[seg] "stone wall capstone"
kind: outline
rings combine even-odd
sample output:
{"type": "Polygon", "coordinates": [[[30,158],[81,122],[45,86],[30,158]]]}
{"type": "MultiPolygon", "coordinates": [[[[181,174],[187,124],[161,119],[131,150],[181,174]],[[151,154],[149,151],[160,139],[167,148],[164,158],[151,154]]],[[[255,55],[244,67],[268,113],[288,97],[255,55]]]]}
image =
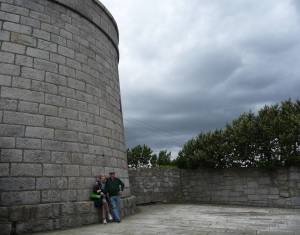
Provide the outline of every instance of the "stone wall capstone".
{"type": "Polygon", "coordinates": [[[118,28],[112,16],[98,0],[0,0],[0,226],[1,234],[32,232],[77,226],[98,222],[98,214],[89,198],[90,191],[97,175],[115,171],[126,185],[123,202],[123,214],[133,213],[135,208],[135,198],[131,195],[128,176],[128,170],[125,149],[118,69],[119,54],[118,49],[118,28]]]}
{"type": "Polygon", "coordinates": [[[170,202],[195,203],[211,203],[237,205],[294,208],[300,208],[300,168],[295,168],[280,168],[272,170],[258,169],[204,169],[190,170],[168,169],[140,169],[136,170],[130,169],[129,174],[130,182],[132,186],[132,190],[137,199],[138,204],[157,202],[170,202]]]}

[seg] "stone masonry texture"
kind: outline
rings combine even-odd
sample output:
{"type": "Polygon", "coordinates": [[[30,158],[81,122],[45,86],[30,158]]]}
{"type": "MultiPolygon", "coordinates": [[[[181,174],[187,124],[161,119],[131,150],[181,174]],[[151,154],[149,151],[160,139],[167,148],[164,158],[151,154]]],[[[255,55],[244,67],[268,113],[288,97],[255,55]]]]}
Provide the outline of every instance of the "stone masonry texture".
{"type": "Polygon", "coordinates": [[[118,67],[119,58],[118,45],[118,28],[112,16],[101,3],[95,0],[0,0],[0,224],[1,234],[36,232],[83,225],[98,222],[98,214],[89,198],[89,195],[95,180],[95,175],[106,174],[113,170],[123,180],[126,186],[122,201],[123,215],[132,214],[135,209],[135,197],[131,196],[125,150],[118,67]]]}
{"type": "Polygon", "coordinates": [[[209,203],[250,206],[276,207],[289,208],[300,208],[300,168],[293,168],[280,168],[271,170],[259,169],[226,169],[222,170],[218,169],[180,170],[178,169],[130,169],[129,174],[132,192],[137,198],[137,203],[140,204],[155,202],[209,203]]]}

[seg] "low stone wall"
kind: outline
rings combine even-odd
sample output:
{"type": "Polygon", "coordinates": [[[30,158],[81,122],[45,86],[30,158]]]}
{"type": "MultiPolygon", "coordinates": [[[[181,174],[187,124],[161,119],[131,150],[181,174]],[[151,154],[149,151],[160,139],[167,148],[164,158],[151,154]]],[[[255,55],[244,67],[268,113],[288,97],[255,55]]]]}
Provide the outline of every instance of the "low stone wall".
{"type": "Polygon", "coordinates": [[[148,169],[130,170],[129,173],[130,182],[132,186],[133,194],[137,196],[137,204],[163,201],[170,202],[175,201],[197,203],[215,203],[235,205],[260,206],[295,208],[300,208],[300,168],[281,168],[270,171],[259,169],[226,169],[222,170],[212,169],[185,170],[173,169],[148,169]]]}
{"type": "Polygon", "coordinates": [[[142,204],[154,202],[172,202],[179,201],[181,196],[180,185],[180,171],[177,169],[162,169],[156,168],[148,169],[143,168],[141,169],[133,169],[129,170],[129,179],[130,181],[132,194],[136,196],[137,200],[137,204],[142,204]]]}

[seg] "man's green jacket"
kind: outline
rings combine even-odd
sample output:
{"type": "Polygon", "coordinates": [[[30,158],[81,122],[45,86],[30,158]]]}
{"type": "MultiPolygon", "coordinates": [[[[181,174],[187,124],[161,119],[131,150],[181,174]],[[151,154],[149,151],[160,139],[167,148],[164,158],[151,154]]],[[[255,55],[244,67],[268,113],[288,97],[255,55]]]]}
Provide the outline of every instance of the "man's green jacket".
{"type": "Polygon", "coordinates": [[[123,191],[124,189],[124,184],[119,178],[115,178],[113,179],[109,178],[106,183],[105,191],[108,192],[108,193],[110,197],[113,196],[118,196],[120,191],[123,191]]]}

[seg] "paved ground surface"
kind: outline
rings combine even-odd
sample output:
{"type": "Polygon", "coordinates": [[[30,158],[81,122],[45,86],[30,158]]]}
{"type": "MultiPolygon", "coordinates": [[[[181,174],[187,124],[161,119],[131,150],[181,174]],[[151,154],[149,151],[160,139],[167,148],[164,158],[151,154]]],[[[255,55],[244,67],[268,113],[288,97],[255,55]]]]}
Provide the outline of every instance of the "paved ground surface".
{"type": "Polygon", "coordinates": [[[139,212],[135,215],[126,218],[119,224],[114,223],[106,225],[92,225],[74,229],[44,233],[39,233],[39,235],[98,235],[121,234],[130,235],[136,234],[141,235],[164,234],[177,235],[175,234],[210,235],[236,235],[240,234],[259,235],[274,234],[283,235],[287,234],[300,235],[300,209],[297,210],[289,209],[258,208],[244,207],[205,205],[192,205],[170,204],[161,204],[139,207],[139,212]]]}

